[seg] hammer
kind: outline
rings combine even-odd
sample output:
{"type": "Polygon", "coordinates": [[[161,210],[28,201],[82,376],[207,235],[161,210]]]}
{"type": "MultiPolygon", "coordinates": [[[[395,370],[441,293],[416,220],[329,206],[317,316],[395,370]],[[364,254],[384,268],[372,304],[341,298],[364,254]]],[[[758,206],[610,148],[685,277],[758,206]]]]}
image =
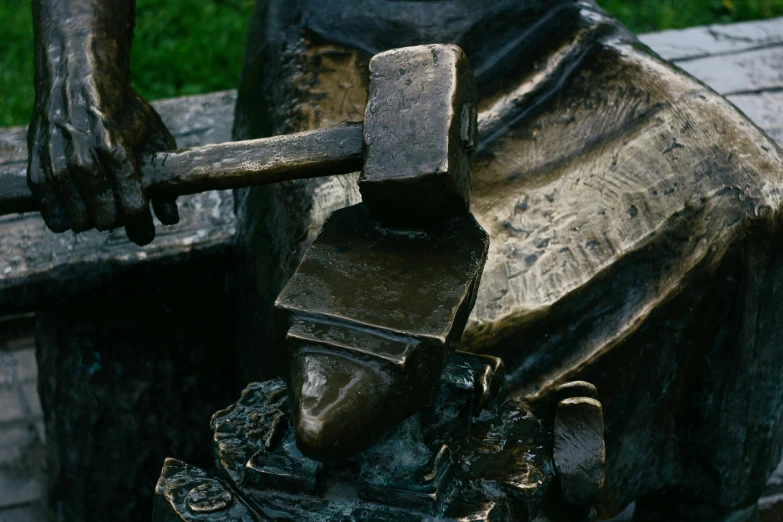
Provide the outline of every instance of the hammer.
{"type": "MultiPolygon", "coordinates": [[[[475,85],[465,53],[454,45],[430,45],[386,51],[372,58],[368,101],[363,122],[346,123],[329,128],[267,138],[210,145],[153,154],[141,159],[143,189],[150,197],[186,195],[211,190],[239,188],[297,179],[344,174],[362,170],[359,186],[364,200],[374,217],[390,224],[425,223],[468,212],[470,185],[470,157],[476,146],[476,96],[475,85]]],[[[25,168],[0,169],[0,215],[36,211],[38,205],[27,185],[25,168]]]]}

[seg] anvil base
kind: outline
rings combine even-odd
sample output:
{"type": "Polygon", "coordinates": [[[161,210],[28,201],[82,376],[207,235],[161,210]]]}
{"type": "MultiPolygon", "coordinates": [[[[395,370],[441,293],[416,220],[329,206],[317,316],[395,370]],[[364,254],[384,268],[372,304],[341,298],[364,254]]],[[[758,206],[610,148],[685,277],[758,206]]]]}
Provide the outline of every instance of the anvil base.
{"type": "Polygon", "coordinates": [[[290,421],[291,415],[288,388],[281,378],[249,385],[238,402],[212,416],[213,449],[218,469],[213,474],[171,458],[166,460],[155,493],[153,522],[245,520],[304,520],[322,522],[438,520],[531,521],[554,481],[551,434],[524,405],[509,397],[500,359],[457,352],[451,359],[442,377],[432,406],[409,418],[373,446],[341,464],[326,465],[303,456],[297,449],[290,421]]]}

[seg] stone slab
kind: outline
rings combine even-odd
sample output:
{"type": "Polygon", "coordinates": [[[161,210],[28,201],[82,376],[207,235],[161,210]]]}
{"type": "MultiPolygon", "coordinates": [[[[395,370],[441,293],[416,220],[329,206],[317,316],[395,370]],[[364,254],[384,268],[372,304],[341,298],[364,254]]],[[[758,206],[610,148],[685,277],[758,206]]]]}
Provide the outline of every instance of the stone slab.
{"type": "Polygon", "coordinates": [[[41,433],[43,430],[43,425],[42,421],[38,421],[35,425],[28,422],[10,426],[0,426],[0,469],[4,467],[20,460],[28,450],[41,443],[41,433]]]}
{"type": "Polygon", "coordinates": [[[36,505],[18,507],[7,509],[0,509],[0,522],[50,522],[51,519],[42,506],[36,505]]]}
{"type": "Polygon", "coordinates": [[[669,30],[639,35],[639,39],[667,60],[678,61],[690,60],[710,56],[744,52],[750,50],[783,44],[783,17],[769,20],[727,24],[718,24],[678,30],[669,30]]]}
{"type": "Polygon", "coordinates": [[[738,54],[712,56],[698,59],[675,63],[684,70],[708,85],[721,94],[728,96],[736,94],[749,94],[783,89],[783,45],[748,51],[738,54]]]}
{"type": "Polygon", "coordinates": [[[7,469],[0,469],[0,508],[21,507],[38,501],[44,494],[44,485],[39,477],[26,474],[19,471],[7,469]]]}
{"type": "Polygon", "coordinates": [[[28,382],[34,382],[37,375],[35,356],[35,352],[33,348],[15,351],[9,350],[0,351],[0,387],[7,386],[11,386],[17,383],[28,382]]]}
{"type": "MultiPolygon", "coordinates": [[[[783,91],[765,92],[756,94],[734,95],[728,96],[728,99],[742,111],[755,123],[760,127],[779,144],[783,146],[783,91]]],[[[783,56],[783,49],[781,53],[783,56]]]]}

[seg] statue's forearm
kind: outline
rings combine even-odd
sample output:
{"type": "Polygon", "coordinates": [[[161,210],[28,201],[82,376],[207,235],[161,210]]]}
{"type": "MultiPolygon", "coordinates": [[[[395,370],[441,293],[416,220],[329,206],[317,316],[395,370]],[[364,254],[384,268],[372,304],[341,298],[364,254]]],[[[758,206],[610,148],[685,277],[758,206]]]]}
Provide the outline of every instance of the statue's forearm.
{"type": "MultiPolygon", "coordinates": [[[[35,51],[35,102],[28,133],[28,184],[36,196],[48,227],[57,233],[69,229],[78,232],[91,229],[108,230],[124,224],[129,237],[139,245],[149,243],[156,234],[138,163],[141,154],[175,148],[175,142],[158,115],[132,88],[130,81],[130,52],[134,26],[135,0],[33,0],[35,51]]],[[[156,213],[162,222],[172,224],[177,221],[177,207],[172,198],[156,199],[156,213]]]]}
{"type": "Polygon", "coordinates": [[[130,51],[134,25],[135,0],[33,0],[34,35],[35,39],[36,87],[45,84],[52,85],[68,77],[105,72],[121,82],[130,82],[130,51]]]}

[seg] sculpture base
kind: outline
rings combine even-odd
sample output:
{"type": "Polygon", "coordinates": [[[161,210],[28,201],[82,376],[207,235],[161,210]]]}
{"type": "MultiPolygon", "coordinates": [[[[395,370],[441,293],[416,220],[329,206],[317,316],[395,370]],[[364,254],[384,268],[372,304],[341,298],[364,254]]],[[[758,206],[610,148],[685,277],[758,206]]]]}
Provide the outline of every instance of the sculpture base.
{"type": "Polygon", "coordinates": [[[357,521],[460,520],[525,521],[534,518],[553,483],[551,434],[522,403],[509,398],[500,359],[459,353],[453,356],[441,379],[438,394],[430,408],[409,418],[372,447],[338,464],[326,465],[303,456],[297,448],[289,421],[291,417],[287,385],[280,379],[248,385],[238,402],[212,417],[213,449],[219,470],[213,475],[174,459],[167,459],[155,491],[154,522],[193,520],[261,520],[268,518],[316,521],[357,521]]]}

